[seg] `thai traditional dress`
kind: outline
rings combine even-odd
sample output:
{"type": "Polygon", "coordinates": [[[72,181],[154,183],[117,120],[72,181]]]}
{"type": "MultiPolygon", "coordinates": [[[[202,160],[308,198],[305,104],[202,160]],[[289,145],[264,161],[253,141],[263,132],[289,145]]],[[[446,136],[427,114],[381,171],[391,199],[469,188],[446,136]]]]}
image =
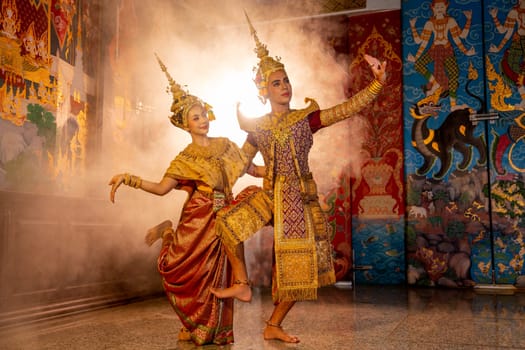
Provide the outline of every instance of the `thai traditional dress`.
{"type": "Polygon", "coordinates": [[[241,128],[249,133],[243,149],[251,159],[260,150],[266,167],[262,190],[250,188],[239,195],[244,197],[243,201],[236,202],[222,209],[217,216],[217,231],[224,243],[233,248],[266,225],[273,224],[275,259],[272,288],[274,301],[292,301],[316,299],[318,287],[336,283],[332,258],[331,233],[319,203],[316,184],[309,169],[308,156],[313,143],[313,133],[322,128],[349,117],[370,103],[381,90],[382,84],[376,81],[345,102],[330,109],[321,111],[315,101],[309,99],[310,105],[304,109],[291,111],[283,115],[268,114],[258,119],[239,119],[241,128]]]}
{"type": "Polygon", "coordinates": [[[232,198],[231,189],[236,180],[245,172],[247,158],[236,144],[225,138],[211,138],[211,144],[207,147],[190,144],[172,161],[164,176],[176,179],[179,183],[178,187],[182,189],[191,188],[189,197],[183,209],[178,226],[173,234],[164,240],[158,260],[158,269],[161,274],[166,295],[182,323],[191,333],[192,340],[199,345],[211,343],[218,344],[233,343],[233,299],[219,299],[210,293],[210,288],[226,288],[232,284],[232,274],[223,245],[215,233],[215,219],[217,210],[229,202],[232,198]]]}

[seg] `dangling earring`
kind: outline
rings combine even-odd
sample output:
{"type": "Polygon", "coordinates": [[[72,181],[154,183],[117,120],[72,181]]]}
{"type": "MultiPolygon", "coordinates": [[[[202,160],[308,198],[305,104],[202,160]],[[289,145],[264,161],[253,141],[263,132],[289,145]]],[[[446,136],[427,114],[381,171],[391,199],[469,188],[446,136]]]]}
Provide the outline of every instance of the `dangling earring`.
{"type": "MultiPolygon", "coordinates": [[[[267,99],[268,91],[266,87],[267,86],[262,86],[264,87],[259,88],[258,93],[259,91],[258,97],[262,104],[266,104],[267,99]]],[[[264,85],[266,85],[265,83],[264,85]]]]}

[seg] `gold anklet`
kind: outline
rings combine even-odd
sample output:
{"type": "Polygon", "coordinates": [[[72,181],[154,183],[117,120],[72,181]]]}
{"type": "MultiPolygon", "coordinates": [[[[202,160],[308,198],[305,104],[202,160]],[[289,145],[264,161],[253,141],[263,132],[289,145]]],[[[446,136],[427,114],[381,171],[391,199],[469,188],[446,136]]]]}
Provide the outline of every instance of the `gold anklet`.
{"type": "Polygon", "coordinates": [[[273,327],[281,329],[282,328],[280,324],[275,324],[269,321],[266,321],[267,326],[273,327]]]}
{"type": "Polygon", "coordinates": [[[247,280],[236,280],[232,283],[235,284],[246,285],[251,287],[251,281],[246,279],[247,280]]]}

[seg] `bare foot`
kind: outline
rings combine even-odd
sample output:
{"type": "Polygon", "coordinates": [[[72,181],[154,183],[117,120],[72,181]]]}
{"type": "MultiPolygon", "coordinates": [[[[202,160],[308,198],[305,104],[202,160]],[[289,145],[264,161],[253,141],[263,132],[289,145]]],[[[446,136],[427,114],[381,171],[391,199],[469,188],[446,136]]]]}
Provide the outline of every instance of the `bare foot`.
{"type": "Polygon", "coordinates": [[[248,282],[244,282],[236,281],[231,287],[223,289],[211,288],[210,290],[212,294],[221,299],[226,298],[235,298],[241,301],[246,302],[250,302],[252,297],[252,291],[250,286],[248,282]]]}
{"type": "Polygon", "coordinates": [[[264,331],[263,335],[265,340],[271,340],[273,339],[280,340],[287,343],[298,343],[301,341],[295,336],[293,336],[288,334],[283,330],[281,326],[272,324],[269,322],[267,322],[267,325],[264,331]]]}
{"type": "Polygon", "coordinates": [[[163,232],[167,229],[172,227],[172,223],[170,220],[166,220],[161,223],[149,229],[145,237],[145,242],[150,246],[155,242],[162,237],[163,232]]]}
{"type": "Polygon", "coordinates": [[[178,340],[183,341],[190,341],[191,339],[191,333],[187,328],[183,327],[182,327],[179,332],[178,336],[178,340]]]}

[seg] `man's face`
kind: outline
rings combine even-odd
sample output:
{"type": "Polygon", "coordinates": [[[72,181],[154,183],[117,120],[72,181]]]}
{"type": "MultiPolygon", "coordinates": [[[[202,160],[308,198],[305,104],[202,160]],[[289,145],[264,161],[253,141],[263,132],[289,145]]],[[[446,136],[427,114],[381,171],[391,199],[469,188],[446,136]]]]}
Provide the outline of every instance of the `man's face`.
{"type": "Polygon", "coordinates": [[[290,102],[292,95],[292,87],[285,71],[284,70],[280,70],[270,74],[268,80],[268,99],[272,102],[282,104],[287,104],[290,102]]]}

